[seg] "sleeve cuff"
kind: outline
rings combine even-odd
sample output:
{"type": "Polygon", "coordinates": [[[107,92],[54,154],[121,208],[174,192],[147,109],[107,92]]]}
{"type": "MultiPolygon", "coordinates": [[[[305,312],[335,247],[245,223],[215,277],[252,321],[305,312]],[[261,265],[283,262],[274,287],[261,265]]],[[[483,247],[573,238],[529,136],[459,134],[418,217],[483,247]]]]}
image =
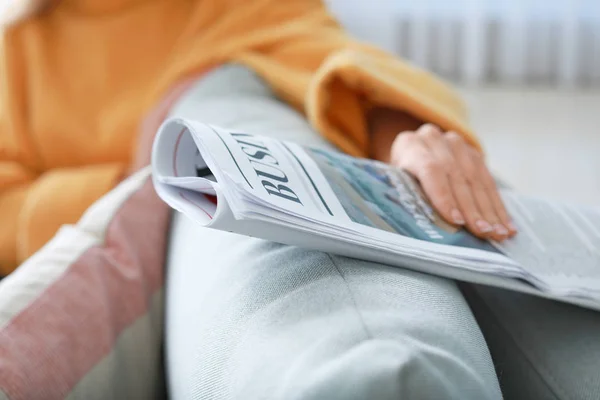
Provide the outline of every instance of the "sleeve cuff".
{"type": "Polygon", "coordinates": [[[445,84],[430,74],[401,61],[388,56],[377,50],[342,50],[328,57],[311,80],[306,100],[306,112],[311,123],[328,139],[342,150],[351,155],[364,157],[368,155],[369,137],[366,125],[365,112],[369,104],[388,107],[404,111],[423,121],[435,124],[447,131],[455,131],[460,134],[470,143],[480,150],[480,144],[467,122],[466,108],[457,94],[445,84]]]}

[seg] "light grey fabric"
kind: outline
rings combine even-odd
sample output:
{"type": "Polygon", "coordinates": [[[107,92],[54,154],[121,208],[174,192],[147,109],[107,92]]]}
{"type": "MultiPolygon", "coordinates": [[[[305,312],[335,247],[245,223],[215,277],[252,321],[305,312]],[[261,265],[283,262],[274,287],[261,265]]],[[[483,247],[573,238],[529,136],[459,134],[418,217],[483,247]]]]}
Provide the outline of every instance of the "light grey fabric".
{"type": "Polygon", "coordinates": [[[207,232],[185,218],[177,216],[174,223],[169,266],[167,313],[167,357],[171,394],[173,398],[242,399],[498,399],[500,393],[487,349],[468,306],[452,282],[408,271],[301,249],[221,232],[207,232]]]}
{"type": "Polygon", "coordinates": [[[149,300],[150,304],[146,313],[130,325],[117,338],[109,353],[91,368],[71,390],[65,400],[87,400],[130,399],[158,400],[167,398],[164,373],[163,367],[161,345],[163,337],[163,319],[164,290],[160,289],[149,300]]]}
{"type": "MultiPolygon", "coordinates": [[[[498,399],[501,395],[488,349],[470,309],[454,282],[405,270],[206,229],[178,214],[174,217],[168,262],[166,318],[166,357],[170,394],[175,399],[498,399]]],[[[323,140],[311,130],[302,117],[277,100],[257,77],[241,66],[226,66],[213,72],[194,87],[174,109],[173,114],[195,118],[211,123],[310,144],[324,144],[323,140]]]]}
{"type": "Polygon", "coordinates": [[[600,313],[587,309],[522,294],[488,287],[463,285],[465,293],[481,326],[492,353],[504,395],[507,399],[524,400],[534,399],[551,400],[600,400],[600,313]]]}
{"type": "MultiPolygon", "coordinates": [[[[477,318],[477,323],[453,282],[391,267],[314,252],[222,232],[205,230],[179,214],[174,218],[168,267],[166,347],[169,388],[174,399],[202,398],[213,399],[394,399],[478,399],[501,398],[489,353],[477,324],[481,326],[494,360],[504,395],[507,399],[590,400],[600,398],[600,313],[522,294],[481,286],[461,285],[477,318]]],[[[224,66],[200,81],[175,108],[174,113],[225,126],[313,145],[327,145],[296,112],[274,98],[271,92],[256,76],[241,66],[224,66]]]]}
{"type": "MultiPolygon", "coordinates": [[[[503,394],[507,399],[522,400],[536,399],[547,400],[600,400],[600,313],[588,309],[500,289],[462,283],[461,286],[483,332],[491,351],[503,394]]],[[[497,180],[499,187],[508,187],[504,181],[497,180]]]]}

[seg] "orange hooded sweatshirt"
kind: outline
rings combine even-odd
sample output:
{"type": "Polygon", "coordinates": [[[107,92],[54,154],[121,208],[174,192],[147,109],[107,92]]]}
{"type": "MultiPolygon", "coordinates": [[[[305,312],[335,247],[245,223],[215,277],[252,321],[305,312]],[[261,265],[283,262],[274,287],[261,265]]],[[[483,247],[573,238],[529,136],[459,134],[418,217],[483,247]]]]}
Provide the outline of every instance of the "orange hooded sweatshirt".
{"type": "Polygon", "coordinates": [[[459,131],[472,143],[478,145],[467,124],[464,107],[456,94],[435,78],[375,48],[348,38],[319,0],[62,0],[41,14],[4,30],[0,50],[0,274],[6,274],[50,239],[61,224],[76,222],[86,208],[115,185],[126,170],[134,151],[139,124],[145,113],[180,79],[226,62],[238,62],[249,66],[265,79],[284,100],[305,114],[314,127],[342,150],[352,155],[365,156],[369,140],[365,118],[365,108],[375,105],[394,107],[449,130],[459,131]]]}

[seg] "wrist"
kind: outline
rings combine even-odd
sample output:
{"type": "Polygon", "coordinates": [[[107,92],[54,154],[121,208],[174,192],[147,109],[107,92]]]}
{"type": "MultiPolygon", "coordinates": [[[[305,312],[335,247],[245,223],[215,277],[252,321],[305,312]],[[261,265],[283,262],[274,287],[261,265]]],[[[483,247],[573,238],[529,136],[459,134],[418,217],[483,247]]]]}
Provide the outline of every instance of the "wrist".
{"type": "Polygon", "coordinates": [[[367,119],[370,138],[370,142],[369,157],[386,163],[390,163],[391,147],[396,137],[399,133],[407,131],[416,131],[424,122],[405,112],[383,107],[374,107],[368,112],[367,119]]]}

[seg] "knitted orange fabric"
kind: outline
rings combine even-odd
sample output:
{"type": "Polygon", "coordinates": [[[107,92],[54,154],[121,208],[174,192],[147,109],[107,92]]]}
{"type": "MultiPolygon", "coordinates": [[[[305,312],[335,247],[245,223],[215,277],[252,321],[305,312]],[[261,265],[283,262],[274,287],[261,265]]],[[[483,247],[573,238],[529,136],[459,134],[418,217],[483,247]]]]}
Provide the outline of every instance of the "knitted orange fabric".
{"type": "Polygon", "coordinates": [[[74,223],[89,205],[112,187],[126,170],[134,153],[138,126],[144,114],[179,80],[225,62],[239,62],[251,67],[269,83],[282,98],[304,113],[318,131],[350,155],[364,155],[368,147],[368,134],[365,124],[365,107],[375,104],[404,110],[424,120],[461,133],[473,144],[477,143],[466,122],[465,108],[453,91],[435,78],[380,50],[348,38],[319,0],[63,0],[42,14],[12,26],[3,33],[3,44],[0,54],[0,273],[7,273],[46,242],[63,223],[74,223]]]}

